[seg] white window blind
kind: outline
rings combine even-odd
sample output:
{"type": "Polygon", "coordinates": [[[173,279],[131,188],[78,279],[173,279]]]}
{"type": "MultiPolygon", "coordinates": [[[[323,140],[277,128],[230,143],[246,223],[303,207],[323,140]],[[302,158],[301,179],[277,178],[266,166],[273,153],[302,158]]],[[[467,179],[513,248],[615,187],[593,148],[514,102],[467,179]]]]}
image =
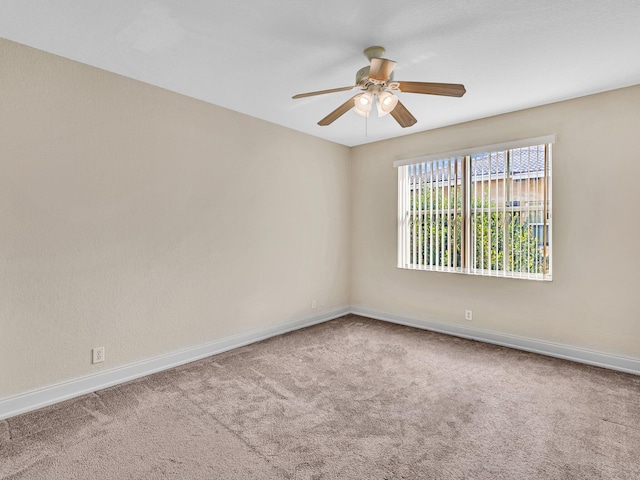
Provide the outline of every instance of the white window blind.
{"type": "Polygon", "coordinates": [[[545,280],[551,280],[551,146],[555,137],[542,137],[523,141],[418,158],[412,162],[398,161],[398,267],[402,268],[545,280]]]}

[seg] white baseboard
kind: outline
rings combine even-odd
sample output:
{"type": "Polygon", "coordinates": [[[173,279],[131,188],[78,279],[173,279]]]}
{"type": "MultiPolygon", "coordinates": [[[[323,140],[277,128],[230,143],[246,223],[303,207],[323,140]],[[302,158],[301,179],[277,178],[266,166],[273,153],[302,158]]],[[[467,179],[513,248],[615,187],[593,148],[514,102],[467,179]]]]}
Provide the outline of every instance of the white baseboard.
{"type": "Polygon", "coordinates": [[[530,338],[495,332],[459,325],[443,323],[432,319],[419,319],[387,313],[356,306],[351,306],[351,313],[375,319],[475,340],[577,362],[629,373],[640,376],[640,359],[613,355],[609,354],[530,338]]]}
{"type": "Polygon", "coordinates": [[[228,337],[214,342],[164,355],[72,380],[0,400],[0,419],[4,419],[89,393],[188,363],[219,353],[263,340],[275,336],[330,320],[347,314],[351,311],[347,305],[317,315],[299,318],[271,327],[228,337]]]}
{"type": "Polygon", "coordinates": [[[66,400],[155,373],[295,330],[328,321],[350,313],[389,322],[480,341],[601,367],[633,374],[640,375],[640,359],[619,356],[523,337],[452,324],[443,323],[432,319],[418,319],[369,309],[357,306],[344,306],[317,315],[299,318],[271,327],[228,337],[214,342],[149,359],[54,385],[0,400],[0,420],[31,411],[66,400]]]}

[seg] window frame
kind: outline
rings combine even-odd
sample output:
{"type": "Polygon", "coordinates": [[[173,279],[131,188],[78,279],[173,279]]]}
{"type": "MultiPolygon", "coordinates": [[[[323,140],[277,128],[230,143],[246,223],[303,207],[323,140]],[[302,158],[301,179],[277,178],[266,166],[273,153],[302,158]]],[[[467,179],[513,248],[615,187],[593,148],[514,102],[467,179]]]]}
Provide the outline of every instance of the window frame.
{"type": "MultiPolygon", "coordinates": [[[[398,169],[398,218],[397,229],[398,237],[397,252],[398,256],[397,267],[404,269],[469,274],[507,278],[552,281],[552,146],[556,140],[555,134],[545,136],[428,155],[396,160],[393,165],[398,169]],[[534,224],[536,238],[542,237],[547,241],[541,242],[542,253],[535,249],[532,254],[535,259],[540,255],[543,263],[534,264],[536,269],[541,268],[542,272],[531,272],[531,267],[517,271],[510,270],[508,265],[495,263],[496,268],[490,263],[487,269],[483,258],[480,269],[471,263],[477,263],[477,257],[472,257],[472,249],[476,242],[475,231],[472,222],[478,219],[478,207],[486,214],[484,203],[479,207],[472,205],[472,196],[478,182],[473,180],[471,166],[479,157],[495,155],[496,161],[501,153],[504,159],[511,156],[512,150],[536,147],[544,147],[543,170],[537,170],[536,182],[543,179],[541,198],[541,207],[532,209],[527,203],[527,219],[536,211],[537,221],[532,224],[527,220],[527,229],[534,224]],[[438,213],[435,218],[427,208],[427,192],[422,196],[423,177],[426,170],[433,172],[440,168],[440,162],[448,168],[447,178],[436,175],[436,197],[441,194],[438,185],[441,181],[455,187],[455,202],[446,215],[438,213]],[[453,241],[453,246],[447,252],[449,257],[458,255],[456,251],[460,251],[460,261],[434,262],[430,250],[428,263],[425,259],[427,242],[426,230],[432,231],[441,222],[447,230],[446,242],[453,241]],[[416,188],[420,192],[416,209],[416,188]],[[460,225],[459,240],[455,229],[460,225]],[[439,220],[426,222],[427,217],[439,220]],[[415,175],[420,175],[420,181],[416,182],[415,175]],[[460,196],[462,201],[459,207],[458,200],[460,196]],[[538,231],[542,223],[542,234],[538,231]],[[463,171],[459,175],[460,165],[463,171]],[[413,171],[413,177],[408,176],[413,171]],[[449,232],[453,227],[454,233],[449,232]],[[455,165],[452,170],[452,161],[455,165]]],[[[492,213],[496,213],[496,221],[504,222],[506,231],[507,220],[525,212],[519,204],[523,199],[510,200],[507,196],[507,182],[513,182],[516,177],[512,172],[505,169],[502,173],[503,202],[492,212],[489,206],[489,222],[492,213]],[[504,216],[498,221],[500,212],[504,216]]],[[[503,263],[505,251],[516,256],[516,250],[504,250],[508,242],[505,233],[501,245],[496,241],[497,252],[503,252],[503,263]]],[[[520,169],[519,182],[524,178],[531,182],[533,170],[524,173],[520,169]]],[[[445,258],[445,251],[438,250],[435,256],[445,258]]],[[[488,174],[491,179],[492,164],[488,163],[488,174]]],[[[434,183],[433,177],[425,185],[434,183]]],[[[496,189],[500,185],[496,177],[496,189]]],[[[524,251],[520,246],[519,256],[524,251]]],[[[489,233],[499,232],[497,228],[489,233]]]]}

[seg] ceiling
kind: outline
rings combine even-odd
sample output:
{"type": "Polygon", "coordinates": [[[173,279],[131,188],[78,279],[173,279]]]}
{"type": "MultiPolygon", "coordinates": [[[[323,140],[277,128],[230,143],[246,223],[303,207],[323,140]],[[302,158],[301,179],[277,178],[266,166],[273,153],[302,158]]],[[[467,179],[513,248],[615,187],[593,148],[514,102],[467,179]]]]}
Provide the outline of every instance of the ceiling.
{"type": "Polygon", "coordinates": [[[335,142],[353,146],[640,83],[640,0],[400,0],[396,1],[324,0],[92,0],[2,0],[0,7],[0,36],[5,38],[335,142]],[[379,119],[375,114],[366,119],[351,111],[324,128],[316,122],[356,93],[347,91],[295,100],[293,94],[353,85],[356,71],[369,64],[362,50],[375,44],[386,47],[386,58],[397,61],[395,80],[458,83],[464,84],[468,92],[461,98],[399,93],[400,99],[419,121],[412,127],[402,129],[390,115],[379,119]]]}

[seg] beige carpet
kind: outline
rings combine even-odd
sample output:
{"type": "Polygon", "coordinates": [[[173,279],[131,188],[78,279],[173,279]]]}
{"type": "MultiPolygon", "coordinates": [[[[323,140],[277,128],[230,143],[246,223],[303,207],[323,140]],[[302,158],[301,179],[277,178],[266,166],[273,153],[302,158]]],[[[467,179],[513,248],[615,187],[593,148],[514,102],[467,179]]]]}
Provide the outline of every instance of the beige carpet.
{"type": "Polygon", "coordinates": [[[552,479],[640,479],[640,377],[352,316],[347,317],[288,334],[28,414],[0,422],[0,479],[552,479]]]}

